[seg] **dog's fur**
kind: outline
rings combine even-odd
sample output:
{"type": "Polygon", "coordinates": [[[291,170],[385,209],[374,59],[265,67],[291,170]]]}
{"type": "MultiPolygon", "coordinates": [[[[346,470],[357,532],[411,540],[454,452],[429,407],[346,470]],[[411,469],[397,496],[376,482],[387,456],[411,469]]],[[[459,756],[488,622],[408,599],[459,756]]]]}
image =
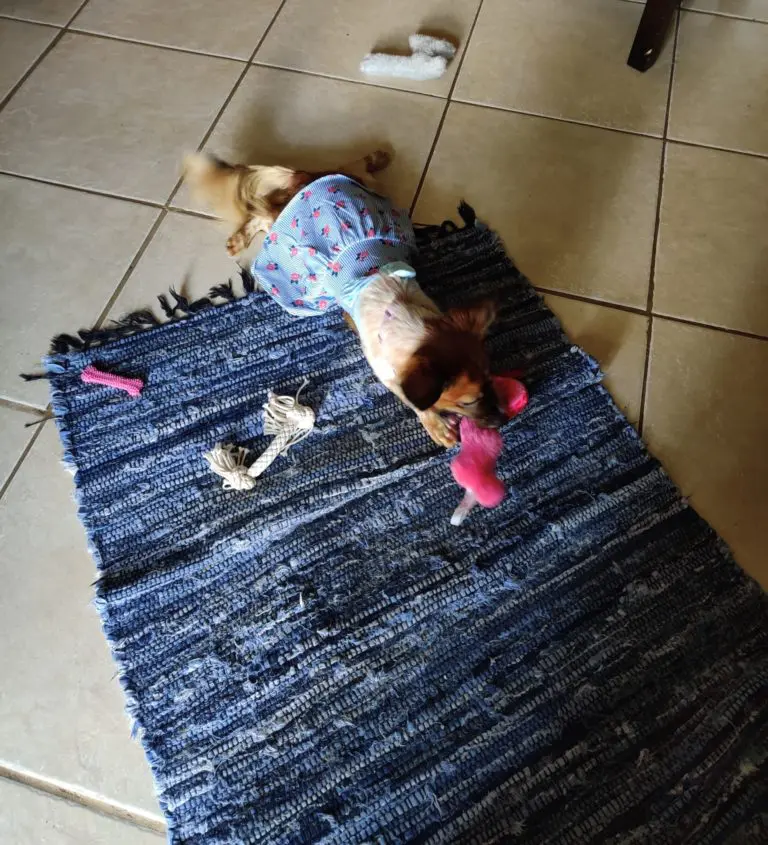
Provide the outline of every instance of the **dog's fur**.
{"type": "MultiPolygon", "coordinates": [[[[365,355],[381,382],[414,410],[434,441],[449,448],[457,442],[456,416],[468,416],[484,427],[497,427],[503,420],[491,382],[484,339],[495,312],[488,302],[443,313],[413,280],[378,273],[361,295],[356,326],[365,355]]],[[[196,197],[208,203],[219,216],[235,227],[226,248],[233,257],[245,250],[258,232],[267,232],[290,200],[309,183],[325,174],[271,166],[232,165],[210,156],[192,155],[185,160],[185,175],[196,197]]],[[[337,171],[377,191],[373,174],[387,166],[390,159],[387,153],[378,151],[337,171]]]]}

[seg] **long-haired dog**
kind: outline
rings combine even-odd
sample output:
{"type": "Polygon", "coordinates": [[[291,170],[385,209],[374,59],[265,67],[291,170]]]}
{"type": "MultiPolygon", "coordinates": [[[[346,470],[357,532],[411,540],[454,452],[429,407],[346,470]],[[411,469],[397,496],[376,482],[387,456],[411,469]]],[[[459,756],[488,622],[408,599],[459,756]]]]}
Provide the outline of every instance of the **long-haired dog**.
{"type": "Polygon", "coordinates": [[[291,314],[315,317],[334,305],[342,307],[359,335],[364,354],[381,382],[415,412],[434,441],[449,448],[457,442],[456,416],[468,416],[484,427],[498,427],[503,421],[492,385],[484,339],[495,313],[492,305],[485,302],[444,312],[421,290],[410,262],[415,251],[415,237],[408,213],[397,209],[377,191],[373,174],[389,164],[389,155],[378,151],[333,173],[314,173],[274,166],[231,165],[207,154],[186,157],[185,174],[194,194],[234,227],[226,247],[234,257],[244,251],[259,231],[268,234],[250,269],[258,284],[291,314]]]}

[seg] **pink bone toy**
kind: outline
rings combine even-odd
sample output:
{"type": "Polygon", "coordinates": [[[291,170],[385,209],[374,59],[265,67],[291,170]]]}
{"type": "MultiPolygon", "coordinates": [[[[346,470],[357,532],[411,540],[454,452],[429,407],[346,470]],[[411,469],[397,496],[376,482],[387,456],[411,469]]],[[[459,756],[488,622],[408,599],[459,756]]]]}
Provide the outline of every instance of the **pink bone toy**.
{"type": "MultiPolygon", "coordinates": [[[[460,423],[461,450],[451,463],[451,471],[456,482],[466,490],[465,496],[451,517],[451,524],[460,525],[476,503],[489,508],[500,504],[506,493],[504,485],[496,474],[496,463],[502,451],[502,436],[497,430],[480,428],[469,418],[463,417],[460,423]]],[[[500,408],[510,417],[517,416],[528,404],[528,395],[525,386],[513,376],[517,374],[492,377],[493,385],[498,397],[500,408]]]]}
{"type": "Polygon", "coordinates": [[[100,370],[93,365],[88,365],[82,371],[80,375],[81,380],[85,383],[103,385],[124,391],[133,397],[138,397],[143,389],[144,383],[141,379],[121,376],[100,370]]]}

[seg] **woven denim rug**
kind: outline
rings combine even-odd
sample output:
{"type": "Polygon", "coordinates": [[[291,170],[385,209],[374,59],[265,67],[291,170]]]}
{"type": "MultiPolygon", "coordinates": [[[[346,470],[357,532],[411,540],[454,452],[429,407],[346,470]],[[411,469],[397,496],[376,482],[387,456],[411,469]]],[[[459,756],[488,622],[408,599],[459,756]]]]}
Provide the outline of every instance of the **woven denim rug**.
{"type": "Polygon", "coordinates": [[[532,399],[528,410],[505,427],[501,473],[511,492],[499,509],[474,512],[460,529],[448,523],[461,494],[450,477],[448,455],[430,442],[413,416],[375,380],[339,315],[293,321],[258,291],[238,299],[223,285],[205,302],[165,301],[171,320],[159,327],[149,313],[133,315],[111,330],[59,337],[46,366],[67,461],[74,467],[80,513],[98,566],[97,603],[174,843],[667,843],[768,842],[768,609],[762,591],[738,569],[725,546],[679,494],[600,385],[596,363],[567,341],[554,318],[487,228],[470,225],[423,232],[419,279],[442,305],[491,294],[503,305],[489,342],[497,369],[523,368],[532,399]],[[303,400],[317,411],[316,431],[275,463],[251,493],[224,491],[201,456],[219,440],[265,449],[260,409],[269,389],[292,395],[307,377],[303,400]],[[77,374],[89,363],[147,380],[139,399],[81,382],[77,374]]]}

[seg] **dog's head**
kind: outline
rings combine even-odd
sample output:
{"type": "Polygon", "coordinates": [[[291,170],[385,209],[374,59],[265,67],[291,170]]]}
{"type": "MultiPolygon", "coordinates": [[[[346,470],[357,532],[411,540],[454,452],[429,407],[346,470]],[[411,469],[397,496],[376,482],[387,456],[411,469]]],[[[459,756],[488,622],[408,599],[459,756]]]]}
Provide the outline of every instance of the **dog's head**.
{"type": "Polygon", "coordinates": [[[486,333],[495,316],[495,306],[488,302],[482,302],[468,307],[453,309],[427,322],[424,339],[408,361],[400,380],[401,390],[408,401],[419,410],[431,409],[438,412],[455,414],[471,418],[481,427],[498,428],[506,419],[499,409],[498,402],[490,377],[489,360],[485,346],[486,333]]]}

